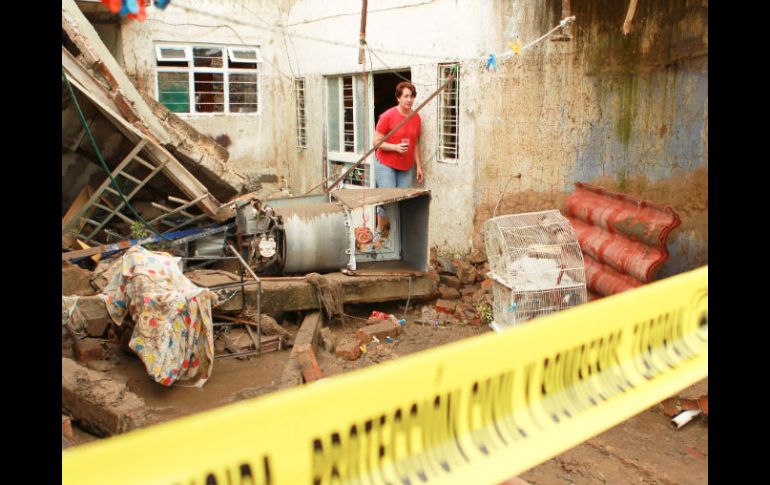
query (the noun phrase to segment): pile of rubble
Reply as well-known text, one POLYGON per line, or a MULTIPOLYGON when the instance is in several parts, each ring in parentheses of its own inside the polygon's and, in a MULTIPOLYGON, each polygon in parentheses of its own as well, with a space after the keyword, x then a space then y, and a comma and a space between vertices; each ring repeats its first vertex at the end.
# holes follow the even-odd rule
POLYGON ((489 323, 493 299, 492 292, 492 281, 485 276, 489 271, 489 266, 485 256, 479 253, 473 253, 467 258, 449 258, 432 255, 431 262, 432 270, 430 275, 438 285, 439 297, 434 306, 427 305, 422 307, 419 324, 437 326, 456 325, 472 325, 476 326, 489 323))

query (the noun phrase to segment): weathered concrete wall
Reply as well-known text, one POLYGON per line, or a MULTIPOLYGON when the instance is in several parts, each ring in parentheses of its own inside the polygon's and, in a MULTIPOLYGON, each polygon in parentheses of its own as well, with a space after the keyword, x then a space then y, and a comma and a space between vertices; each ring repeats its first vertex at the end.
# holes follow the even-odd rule
MULTIPOLYGON (((460 153, 456 165, 436 162, 437 116, 435 101, 421 112, 423 122, 422 157, 426 175, 424 186, 433 190, 430 242, 443 253, 464 253, 472 248, 474 212, 483 204, 493 207, 503 192, 522 195, 514 206, 519 212, 557 207, 577 181, 614 180, 622 190, 636 176, 656 183, 704 170, 707 178, 708 156, 707 0, 648 0, 639 3, 629 36, 620 33, 628 3, 615 0, 582 0, 571 5, 577 20, 569 29, 573 39, 566 42, 543 41, 520 56, 499 60, 497 73, 483 69, 488 53, 505 54, 510 31, 525 44, 550 30, 561 18, 561 0, 531 0, 460 2, 453 0, 369 0, 367 42, 376 55, 367 57, 367 67, 376 71, 410 68, 420 103, 437 87, 437 63, 460 60, 460 153), (426 28, 427 20, 442 28, 426 28)), ((294 193, 303 193, 322 180, 326 110, 324 76, 360 73, 357 42, 360 23, 360 3, 301 0, 251 0, 246 10, 237 2, 179 0, 162 13, 154 12, 146 23, 125 24, 122 42, 130 47, 123 62, 144 89, 155 90, 153 41, 194 41, 261 45, 264 56, 262 115, 255 117, 189 117, 189 122, 210 136, 229 135, 231 162, 251 174, 269 167, 285 177, 294 193), (308 149, 296 149, 293 77, 305 77, 308 149), (288 38, 274 28, 285 25, 288 38)), ((695 247, 707 247, 707 225, 698 225, 689 239, 678 241, 674 252, 683 255, 695 247)), ((696 263, 677 257, 677 270, 696 263)), ((707 215, 707 187, 700 204, 707 215)))
POLYGON ((293 79, 282 64, 286 53, 276 48, 279 6, 269 0, 218 1, 214 0, 181 0, 172 2, 165 10, 149 8, 146 22, 124 21, 122 28, 123 44, 131 47, 125 49, 123 62, 127 72, 135 81, 140 90, 157 99, 156 65, 154 44, 158 42, 174 42, 260 46, 263 61, 260 65, 260 112, 256 114, 178 114, 179 117, 203 133, 217 139, 230 153, 228 164, 236 170, 249 175, 271 173, 285 176, 288 151, 294 149, 293 139, 285 140, 290 133, 287 128, 294 118, 293 79))

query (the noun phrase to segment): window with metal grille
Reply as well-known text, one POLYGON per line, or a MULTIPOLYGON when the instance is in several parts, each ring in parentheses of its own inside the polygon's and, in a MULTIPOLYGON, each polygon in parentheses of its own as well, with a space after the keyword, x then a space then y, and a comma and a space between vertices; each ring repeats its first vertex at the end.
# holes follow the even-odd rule
POLYGON ((306 129, 305 106, 305 78, 295 78, 296 115, 297 137, 297 146, 300 148, 307 148, 306 139, 306 129))
POLYGON ((354 111, 353 84, 353 80, 352 76, 342 76, 343 87, 343 134, 344 144, 343 151, 348 152, 355 152, 355 134, 354 111))
POLYGON ((259 114, 259 65, 261 61, 259 51, 257 47, 231 46, 156 44, 157 99, 171 111, 177 113, 204 114, 234 114, 238 113, 259 114))
POLYGON ((455 77, 439 95, 438 104, 438 149, 437 160, 446 163, 457 163, 459 148, 459 63, 439 64, 438 69, 438 86, 443 85, 448 79, 451 73, 455 72, 455 77))

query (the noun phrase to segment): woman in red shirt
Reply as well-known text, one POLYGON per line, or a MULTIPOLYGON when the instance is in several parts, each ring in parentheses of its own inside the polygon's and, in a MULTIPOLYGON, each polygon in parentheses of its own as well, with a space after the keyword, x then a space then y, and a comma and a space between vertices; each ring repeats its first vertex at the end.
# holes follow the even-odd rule
MULTIPOLYGON (((381 188, 410 188, 416 172, 417 182, 422 182, 424 178, 420 157, 419 142, 421 127, 421 120, 419 114, 415 113, 410 119, 386 140, 380 146, 376 151, 375 164, 375 171, 376 187, 381 188)), ((398 104, 381 115, 377 124, 374 139, 375 145, 384 139, 385 135, 404 119, 412 113, 412 107, 417 93, 414 85, 410 82, 404 81, 397 84, 395 93, 398 104)), ((375 247, 379 248, 389 229, 389 221, 382 206, 377 206, 377 228, 374 239, 375 247)))

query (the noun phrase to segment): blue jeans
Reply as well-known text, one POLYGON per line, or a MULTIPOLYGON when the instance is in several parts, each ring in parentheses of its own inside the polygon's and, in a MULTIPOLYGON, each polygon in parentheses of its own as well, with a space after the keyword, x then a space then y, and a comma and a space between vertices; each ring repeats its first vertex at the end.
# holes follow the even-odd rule
MULTIPOLYGON (((414 165, 407 171, 398 170, 383 164, 375 157, 375 179, 377 188, 410 188, 412 184, 415 171, 414 165)), ((381 206, 377 206, 377 214, 381 217, 386 217, 385 209, 381 206)))
POLYGON ((415 171, 415 164, 407 171, 398 170, 383 164, 375 157, 375 170, 376 188, 411 188, 415 171))

